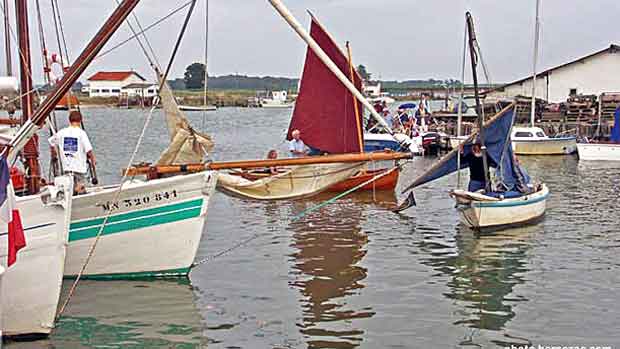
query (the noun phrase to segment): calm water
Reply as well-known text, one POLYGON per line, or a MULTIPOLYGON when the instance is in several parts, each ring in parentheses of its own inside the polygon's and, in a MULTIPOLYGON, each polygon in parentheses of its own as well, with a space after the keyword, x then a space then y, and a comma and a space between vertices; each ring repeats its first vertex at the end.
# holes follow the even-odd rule
MULTIPOLYGON (((65 316, 50 339, 31 343, 8 343, 7 348, 464 348, 491 348, 515 345, 608 345, 620 348, 620 305, 618 301, 620 278, 620 217, 617 212, 620 189, 620 164, 581 163, 574 157, 522 158, 530 173, 546 182, 552 191, 545 220, 537 225, 481 236, 461 226, 447 192, 455 183, 456 177, 445 178, 415 191, 419 206, 399 215, 387 211, 397 200, 395 194, 356 194, 295 222, 291 217, 331 196, 325 195, 311 200, 262 203, 232 198, 219 193, 213 196, 198 259, 211 256, 257 234, 259 238, 192 271, 189 280, 82 282, 65 316)), ((203 118, 200 113, 192 116, 193 125, 201 129, 203 122, 216 141, 215 159, 263 158, 269 148, 281 148, 290 110, 222 109, 203 118)), ((147 112, 106 109, 88 109, 86 123, 99 159, 99 174, 107 184, 119 179, 120 169, 126 166, 147 112)), ((155 114, 138 159, 152 162, 167 143, 162 114, 155 114)), ((401 178, 402 186, 430 165, 434 159, 417 159, 407 167, 401 178)))

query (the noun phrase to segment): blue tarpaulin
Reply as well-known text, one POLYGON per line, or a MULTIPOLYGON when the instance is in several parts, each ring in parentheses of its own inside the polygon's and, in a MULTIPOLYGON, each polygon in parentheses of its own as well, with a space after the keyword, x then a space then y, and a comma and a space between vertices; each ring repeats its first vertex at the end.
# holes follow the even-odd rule
MULTIPOLYGON (((495 164, 499 164, 496 175, 507 191, 513 190, 524 191, 529 178, 526 174, 515 161, 512 149, 510 137, 510 132, 515 110, 514 106, 504 110, 489 120, 485 125, 485 144, 487 148, 487 153, 490 158, 495 164)), ((440 178, 458 170, 457 165, 458 148, 446 155, 446 156, 430 169, 419 177, 410 185, 404 191, 406 192, 416 187, 440 178)), ((477 139, 477 135, 472 135, 465 143, 462 156, 466 156, 472 152, 472 145, 474 140, 477 139)), ((462 161, 461 168, 466 168, 468 164, 462 161)))
POLYGON ((614 125, 611 131, 611 135, 610 140, 615 143, 620 143, 620 107, 618 107, 615 111, 614 121, 614 125))
POLYGON ((402 104, 397 108, 400 109, 413 109, 417 108, 417 105, 414 103, 404 103, 406 104, 402 104))

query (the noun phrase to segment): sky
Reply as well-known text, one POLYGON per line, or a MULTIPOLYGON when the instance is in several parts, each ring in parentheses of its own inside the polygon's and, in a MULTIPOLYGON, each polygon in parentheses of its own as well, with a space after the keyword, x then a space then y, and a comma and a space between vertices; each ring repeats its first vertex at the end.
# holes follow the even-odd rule
MULTIPOLYGON (((465 10, 471 11, 475 20, 479 43, 490 72, 492 84, 517 80, 532 73, 535 0, 282 0, 306 28, 310 25, 307 10, 311 10, 339 43, 351 42, 354 63, 365 65, 374 78, 389 80, 460 78, 463 43, 465 10)), ((299 77, 302 69, 306 46, 266 0, 209 0, 208 67, 210 75, 241 74, 245 75, 299 77)), ((577 1, 573 0, 541 0, 541 37, 539 67, 543 69, 564 63, 607 47, 612 43, 620 43, 620 27, 617 20, 620 10, 620 0, 577 1)), ((116 0, 58 0, 71 60, 79 54, 116 6, 116 0)), ((206 0, 199 0, 171 72, 170 78, 182 77, 185 67, 193 62, 204 62, 205 40, 206 0)), ((95 72, 134 69, 152 81, 154 76, 136 41, 132 41, 93 62, 80 80, 84 81, 95 72)), ((168 60, 185 16, 185 9, 146 33, 160 62, 165 65, 168 60)), ((142 0, 134 12, 144 28, 189 0, 142 0)), ((42 82, 41 57, 34 1, 29 0, 34 80, 42 82)), ((46 41, 52 52, 57 52, 50 0, 40 0, 46 41)), ((132 35, 125 23, 105 47, 109 48, 132 35)), ((3 53, 0 60, 0 71, 4 74, 5 58, 3 53)), ((14 63, 18 57, 14 46, 14 63)))

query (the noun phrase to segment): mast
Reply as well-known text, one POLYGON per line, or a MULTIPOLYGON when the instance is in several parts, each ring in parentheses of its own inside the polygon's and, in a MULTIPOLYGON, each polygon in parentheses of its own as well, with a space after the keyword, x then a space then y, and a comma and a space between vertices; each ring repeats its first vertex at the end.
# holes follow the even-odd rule
MULTIPOLYGON (((363 133, 361 127, 361 120, 359 108, 357 99, 352 95, 354 107, 356 120, 356 125, 358 137, 360 152, 362 153, 364 152, 363 137, 363 133)), ((348 59, 350 74, 350 78, 353 83, 355 80, 354 69, 352 59, 352 54, 351 47, 348 41, 346 44, 347 49, 348 59)))
MULTIPOLYGON (((33 88, 31 72, 31 60, 28 21, 28 15, 27 0, 16 0, 16 14, 18 34, 20 65, 20 73, 22 124, 25 124, 32 116, 34 106, 33 99, 33 88)), ((33 194, 38 193, 40 186, 40 167, 38 161, 38 138, 35 133, 26 144, 23 150, 23 154, 25 159, 26 179, 27 190, 29 194, 33 194)))
POLYGON ((63 96, 77 80, 119 27, 139 2, 141 0, 124 0, 115 10, 97 33, 70 67, 48 96, 41 104, 32 117, 20 129, 9 145, 10 150, 9 157, 10 162, 14 159, 16 155, 42 126, 48 116, 63 96))
POLYGON ((276 10, 283 18, 297 33, 308 45, 317 56, 328 68, 363 105, 380 124, 393 136, 394 133, 385 121, 374 109, 364 96, 356 88, 321 48, 313 38, 308 33, 294 17, 292 14, 284 5, 280 0, 268 0, 276 10))
POLYGON ((534 39, 534 48, 532 77, 532 89, 531 112, 531 127, 535 127, 535 109, 536 105, 537 65, 539 44, 540 20, 539 18, 540 0, 536 0, 535 28, 534 39))
POLYGON ((487 154, 485 141, 484 122, 484 114, 480 102, 476 66, 477 68, 477 54, 475 49, 476 41, 473 19, 470 12, 466 12, 466 19, 468 28, 469 44, 473 80, 474 86, 476 106, 476 110, 478 114, 478 121, 479 135, 482 153, 483 162, 486 186, 485 190, 490 191, 489 171, 487 159, 487 154))
POLYGON ((10 28, 9 9, 9 4, 8 0, 3 0, 4 14, 4 23, 5 45, 6 72, 7 76, 13 76, 12 62, 11 51, 10 28))

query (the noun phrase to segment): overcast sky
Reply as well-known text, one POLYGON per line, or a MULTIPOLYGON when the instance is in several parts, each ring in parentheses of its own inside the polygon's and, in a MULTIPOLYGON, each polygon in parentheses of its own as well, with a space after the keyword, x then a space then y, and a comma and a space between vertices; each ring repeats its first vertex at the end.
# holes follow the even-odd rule
MULTIPOLYGON (((494 82, 507 82, 531 74, 535 0, 282 0, 306 27, 310 20, 305 10, 311 10, 340 43, 351 42, 355 64, 364 64, 375 78, 399 80, 437 78, 459 78, 465 11, 470 10, 475 18, 479 41, 494 82)), ((238 74, 298 77, 301 71, 306 47, 266 0, 210 0, 209 57, 209 71, 211 75, 238 74)), ((620 40, 620 0, 577 1, 573 0, 542 0, 542 33, 540 67, 547 68, 602 49, 620 40)), ((115 0, 59 0, 71 58, 75 58, 116 6, 115 0)), ((205 0, 199 0, 172 72, 172 77, 181 77, 187 64, 204 59, 204 42, 205 0)), ((93 63, 81 80, 99 70, 116 70, 135 69, 150 79, 153 75, 136 42, 132 42, 93 63)), ((167 61, 185 14, 185 10, 147 33, 161 62, 167 61)), ((188 0, 142 0, 135 12, 143 26, 147 26, 188 0)), ((34 1, 29 1, 35 81, 41 81, 41 62, 34 1)), ((50 1, 41 0, 47 45, 56 48, 50 1)), ((106 47, 110 47, 131 35, 127 26, 123 25, 106 47)), ((0 70, 4 71, 3 56, 0 70)))

